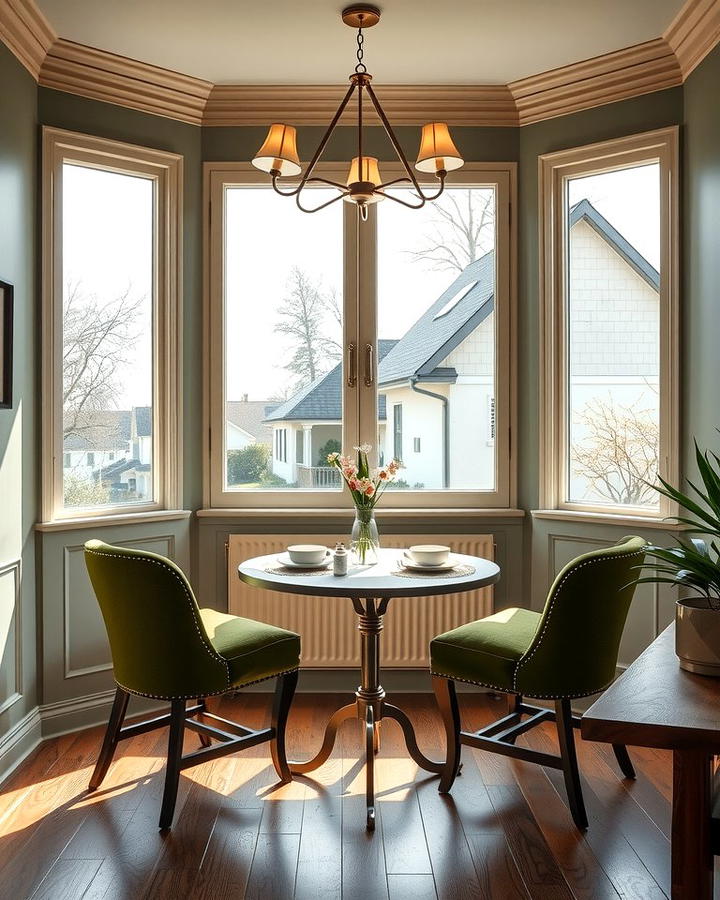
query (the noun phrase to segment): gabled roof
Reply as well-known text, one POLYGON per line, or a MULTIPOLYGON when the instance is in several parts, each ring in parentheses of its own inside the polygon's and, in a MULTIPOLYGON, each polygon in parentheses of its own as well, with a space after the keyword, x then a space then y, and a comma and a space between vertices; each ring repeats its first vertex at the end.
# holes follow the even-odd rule
POLYGON ((226 406, 226 413, 227 421, 243 431, 259 443, 270 444, 272 439, 272 430, 265 423, 266 417, 272 413, 280 404, 266 400, 258 401, 240 400, 242 401, 227 401, 226 406))
POLYGON ((379 365, 378 378, 380 386, 417 377, 426 380, 453 380, 454 370, 437 371, 437 367, 494 309, 494 283, 495 265, 494 252, 490 251, 481 258, 470 263, 396 344, 379 365))
POLYGON ((131 410, 91 410, 78 415, 72 432, 65 435, 62 448, 66 451, 113 451, 126 449, 131 435, 131 410))
MULTIPOLYGON (((275 409, 265 418, 266 422, 311 420, 340 421, 342 414, 342 363, 338 363, 333 369, 317 378, 275 409)), ((378 354, 380 362, 398 342, 394 340, 380 339, 378 343, 378 354)), ((382 394, 379 398, 379 419, 386 419, 385 398, 382 394)))
POLYGON ((152 420, 151 407, 147 406, 133 407, 133 413, 135 417, 135 432, 138 437, 151 436, 152 432, 152 420))
POLYGON ((569 225, 570 229, 580 220, 586 221, 650 286, 659 292, 660 282, 660 277, 658 272, 617 229, 616 230, 586 198, 573 205, 570 211, 569 225))

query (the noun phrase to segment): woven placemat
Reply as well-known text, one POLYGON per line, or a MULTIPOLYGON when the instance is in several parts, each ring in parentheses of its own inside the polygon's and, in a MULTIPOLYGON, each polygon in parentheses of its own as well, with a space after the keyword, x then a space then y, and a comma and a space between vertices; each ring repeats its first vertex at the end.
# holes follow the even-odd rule
POLYGON ((413 578, 430 578, 435 579, 463 577, 474 574, 476 570, 473 566, 464 564, 454 566, 452 569, 441 572, 423 572, 416 570, 411 571, 406 569, 391 570, 390 574, 400 577, 413 578))
POLYGON ((268 565, 264 571, 269 574, 281 575, 290 577, 295 576, 316 576, 330 573, 331 569, 329 566, 321 568, 316 567, 308 569, 304 568, 283 566, 282 564, 268 565))

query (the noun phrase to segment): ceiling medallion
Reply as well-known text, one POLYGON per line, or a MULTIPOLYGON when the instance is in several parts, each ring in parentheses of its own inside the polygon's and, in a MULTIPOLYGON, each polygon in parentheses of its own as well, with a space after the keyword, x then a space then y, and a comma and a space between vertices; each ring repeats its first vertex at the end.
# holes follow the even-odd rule
POLYGON ((297 187, 286 191, 278 187, 278 179, 285 176, 298 176, 302 171, 296 144, 296 128, 290 125, 276 123, 271 125, 264 143, 252 161, 256 167, 270 174, 273 188, 282 196, 295 197, 298 208, 303 212, 314 213, 341 199, 356 203, 362 220, 367 220, 368 204, 388 198, 409 208, 418 209, 441 195, 444 189, 447 172, 461 167, 464 163, 452 140, 446 123, 436 122, 422 126, 420 146, 415 168, 422 173, 433 173, 439 182, 439 189, 432 195, 425 194, 420 186, 371 85, 372 77, 363 62, 364 29, 378 24, 381 13, 377 7, 362 4, 347 7, 342 13, 342 22, 357 30, 357 63, 353 73, 349 76, 350 86, 328 127, 297 187), (351 160, 346 185, 313 175, 314 170, 351 98, 357 92, 357 156, 351 160), (367 94, 405 171, 406 176, 382 183, 377 158, 363 155, 363 100, 367 94), (337 188, 340 193, 318 206, 309 209, 301 203, 302 190, 309 184, 323 184, 337 188), (417 202, 407 202, 386 191, 389 186, 400 184, 412 184, 417 202))

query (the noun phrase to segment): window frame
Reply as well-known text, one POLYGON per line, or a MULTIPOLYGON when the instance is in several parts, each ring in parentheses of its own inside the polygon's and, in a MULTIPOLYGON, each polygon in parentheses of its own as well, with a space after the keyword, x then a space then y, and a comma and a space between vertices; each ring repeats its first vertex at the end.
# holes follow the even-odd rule
POLYGON ((140 516, 144 513, 176 509, 181 505, 182 461, 182 334, 179 300, 182 294, 182 249, 183 159, 181 155, 45 126, 42 131, 42 309, 42 382, 44 396, 53 400, 43 405, 42 426, 43 444, 52 450, 42 456, 41 524, 123 516, 140 516), (62 249, 62 168, 65 163, 149 178, 154 181, 153 399, 153 501, 66 509, 63 504, 62 377, 63 294, 62 249))
MULTIPOLYGON (((346 509, 350 501, 345 491, 279 490, 230 491, 224 489, 224 382, 225 349, 223 281, 224 188, 245 186, 271 189, 267 177, 247 162, 205 162, 204 167, 204 328, 204 505, 206 510, 299 509, 346 509)), ((439 510, 507 509, 514 506, 516 494, 516 465, 511 434, 515 431, 516 405, 516 217, 511 212, 517 205, 517 164, 513 162, 468 163, 461 169, 447 174, 447 186, 466 187, 494 186, 496 191, 497 274, 496 333, 496 394, 503 433, 496 443, 496 491, 451 490, 394 492, 385 509, 435 508, 439 510)), ((370 207, 368 221, 358 230, 357 217, 351 204, 344 205, 344 361, 347 361, 348 341, 356 344, 357 383, 351 403, 344 377, 342 447, 368 442, 375 448, 377 427, 376 396, 377 352, 371 384, 365 385, 366 358, 361 350, 369 344, 376 347, 377 205, 370 207)), ((347 163, 320 163, 316 174, 343 183, 347 176, 347 163)), ((380 162, 384 179, 389 180, 405 174, 399 163, 380 162)), ((419 181, 432 187, 436 180, 418 172, 419 181)))
POLYGON ((568 179, 611 171, 650 162, 660 162, 660 269, 659 326, 659 475, 671 483, 679 484, 679 406, 680 341, 679 332, 679 128, 675 126, 543 155, 538 157, 540 295, 540 503, 542 511, 566 515, 590 515, 594 518, 656 520, 675 514, 676 505, 660 495, 658 508, 574 502, 565 498, 569 463, 567 358, 568 360, 566 266, 568 256, 565 187, 568 179))

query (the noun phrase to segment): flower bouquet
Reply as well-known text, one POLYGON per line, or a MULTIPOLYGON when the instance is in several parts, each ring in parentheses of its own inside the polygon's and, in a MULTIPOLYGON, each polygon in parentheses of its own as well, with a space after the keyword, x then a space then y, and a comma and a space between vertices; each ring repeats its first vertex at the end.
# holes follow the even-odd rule
POLYGON ((369 470, 368 455, 371 449, 370 445, 364 444, 354 448, 357 453, 357 462, 353 461, 349 456, 335 452, 328 455, 327 460, 330 465, 339 469, 342 477, 349 489, 355 506, 356 513, 351 536, 351 547, 355 554, 361 565, 376 563, 379 546, 379 537, 374 515, 374 508, 390 482, 395 478, 401 466, 400 462, 394 459, 385 466, 369 470))

